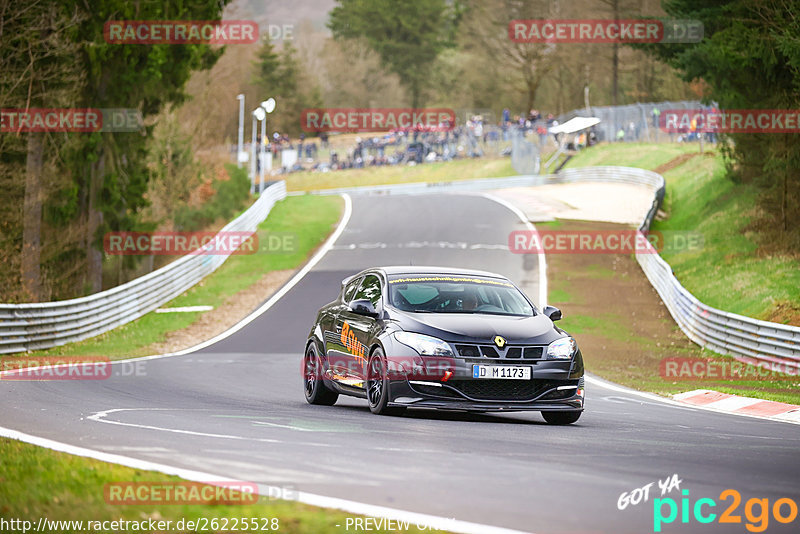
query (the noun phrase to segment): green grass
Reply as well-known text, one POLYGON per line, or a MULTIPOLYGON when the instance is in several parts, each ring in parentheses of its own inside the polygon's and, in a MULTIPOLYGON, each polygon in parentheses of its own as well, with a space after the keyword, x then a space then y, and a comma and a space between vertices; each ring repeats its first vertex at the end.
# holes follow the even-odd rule
POLYGON ((401 165, 368 167, 360 169, 345 169, 324 173, 305 171, 286 175, 287 191, 305 191, 336 188, 421 182, 445 182, 470 179, 511 176, 516 174, 508 157, 483 158, 463 159, 446 162, 425 163, 413 166, 401 165))
MULTIPOLYGON (((278 518, 278 530, 268 532, 325 534, 342 532, 347 518, 358 517, 346 512, 315 507, 288 500, 279 500, 261 496, 255 504, 160 504, 124 505, 107 503, 104 496, 105 484, 124 482, 152 482, 161 483, 176 482, 181 479, 153 472, 134 469, 53 451, 10 439, 0 438, 0 518, 32 520, 34 529, 38 519, 88 521, 135 520, 140 521, 152 518, 157 520, 172 521, 172 532, 177 531, 175 525, 180 519, 195 520, 199 518, 216 519, 228 518, 230 531, 233 518, 257 518, 259 530, 263 519, 278 518)), ((72 527, 56 531, 70 533, 81 531, 72 527)), ((410 532, 420 532, 411 523, 410 532)))
MULTIPOLYGON (((219 306, 229 297, 246 290, 269 271, 297 268, 305 261, 312 251, 322 243, 332 231, 340 217, 343 207, 341 197, 304 195, 288 197, 276 204, 265 221, 258 228, 260 250, 254 254, 233 255, 218 269, 192 288, 162 307, 170 307, 204 305, 219 306), (295 244, 293 251, 265 251, 270 236, 291 235, 295 244)), ((30 353, 30 357, 57 356, 97 355, 117 359, 135 356, 147 355, 147 347, 163 340, 168 333, 187 327, 199 319, 203 312, 148 314, 132 322, 100 335, 84 341, 30 353)))
POLYGON ((664 207, 669 216, 666 221, 656 221, 652 230, 666 232, 698 232, 703 239, 703 248, 663 251, 662 256, 672 267, 677 277, 688 290, 704 303, 723 310, 752 317, 769 320, 777 307, 786 305, 797 306, 800 301, 800 262, 797 258, 760 254, 757 240, 759 236, 747 228, 756 213, 757 190, 750 185, 735 184, 726 177, 721 156, 692 159, 666 173, 667 191, 664 207))
POLYGON ((575 297, 567 291, 562 289, 558 289, 549 291, 548 300, 552 303, 572 303, 575 301, 575 297))
POLYGON ((698 144, 684 143, 602 143, 583 150, 568 162, 565 168, 571 168, 593 166, 625 166, 642 168, 651 170, 683 154, 699 152, 698 144))
POLYGON ((577 337, 579 344, 582 336, 589 335, 608 341, 608 345, 624 346, 626 353, 613 350, 597 350, 597 340, 592 344, 596 350, 583 351, 586 368, 590 372, 626 386, 667 396, 697 389, 709 389, 731 394, 799 405, 800 401, 800 378, 783 375, 750 380, 734 379, 699 378, 690 380, 666 378, 661 375, 661 361, 666 358, 711 359, 730 365, 735 359, 711 352, 681 340, 682 334, 676 331, 677 342, 667 339, 638 336, 629 329, 625 320, 617 314, 605 313, 591 316, 569 315, 567 310, 559 326, 577 337))

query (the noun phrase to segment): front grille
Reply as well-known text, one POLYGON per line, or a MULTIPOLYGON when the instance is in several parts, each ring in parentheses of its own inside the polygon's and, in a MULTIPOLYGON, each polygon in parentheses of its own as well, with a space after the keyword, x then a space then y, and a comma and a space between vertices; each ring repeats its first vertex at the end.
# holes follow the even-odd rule
POLYGON ((456 345, 456 349, 459 355, 466 358, 480 358, 480 352, 477 346, 471 345, 456 345))
POLYGON ((523 359, 538 360, 543 359, 545 346, 509 346, 504 349, 498 349, 489 345, 473 345, 459 344, 455 346, 458 355, 464 358, 478 358, 483 357, 497 359, 523 359))
POLYGON ((486 379, 482 380, 475 380, 453 381, 447 384, 469 397, 482 400, 515 401, 531 400, 553 386, 553 381, 541 380, 503 380, 486 379))
POLYGON ((540 346, 528 346, 530 347, 525 347, 523 355, 524 359, 542 359, 544 351, 544 347, 540 346))
POLYGON ((495 347, 487 346, 481 346, 480 349, 483 355, 483 356, 491 358, 499 358, 499 354, 498 353, 494 348, 495 347))

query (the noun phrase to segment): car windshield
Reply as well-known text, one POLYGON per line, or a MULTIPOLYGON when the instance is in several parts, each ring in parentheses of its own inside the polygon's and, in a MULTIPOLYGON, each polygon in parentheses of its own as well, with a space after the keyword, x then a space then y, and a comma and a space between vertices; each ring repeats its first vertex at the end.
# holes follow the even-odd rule
POLYGON ((389 278, 389 301, 395 307, 404 311, 427 313, 461 313, 527 316, 534 315, 533 307, 519 290, 511 283, 502 279, 478 277, 469 275, 400 275, 389 278))

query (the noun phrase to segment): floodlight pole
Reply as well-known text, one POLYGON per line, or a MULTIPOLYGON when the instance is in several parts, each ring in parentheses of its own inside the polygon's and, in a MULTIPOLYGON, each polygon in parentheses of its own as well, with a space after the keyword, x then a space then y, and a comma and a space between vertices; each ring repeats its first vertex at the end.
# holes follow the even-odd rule
POLYGON ((242 167, 242 162, 240 158, 243 151, 244 133, 244 121, 245 99, 245 94, 240 94, 236 97, 239 102, 238 134, 237 154, 236 155, 238 169, 242 167))
POLYGON ((255 114, 252 114, 252 124, 251 147, 251 170, 250 174, 251 180, 251 184, 250 193, 254 194, 255 190, 256 162, 256 118, 255 114))

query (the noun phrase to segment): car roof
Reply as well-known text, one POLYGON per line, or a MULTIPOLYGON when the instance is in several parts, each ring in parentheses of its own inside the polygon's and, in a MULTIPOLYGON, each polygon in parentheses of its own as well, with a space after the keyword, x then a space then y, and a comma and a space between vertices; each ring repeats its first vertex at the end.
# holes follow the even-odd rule
POLYGON ((507 279, 506 277, 498 274, 486 271, 469 269, 435 266, 384 266, 366 270, 371 271, 377 270, 382 271, 387 275, 415 275, 443 274, 468 275, 507 279))

